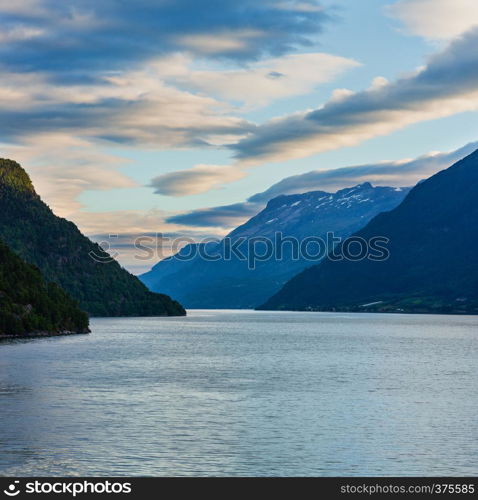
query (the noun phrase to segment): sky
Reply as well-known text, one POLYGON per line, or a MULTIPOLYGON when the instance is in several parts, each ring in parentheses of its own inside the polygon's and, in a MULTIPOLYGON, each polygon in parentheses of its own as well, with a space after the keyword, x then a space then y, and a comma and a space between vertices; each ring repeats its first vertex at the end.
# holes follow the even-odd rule
POLYGON ((335 191, 367 180, 376 185, 410 186, 442 169, 478 147, 478 3, 474 0, 360 0, 138 0, 134 2, 78 0, 59 2, 52 0, 0 0, 0 156, 18 160, 31 176, 40 195, 56 213, 77 223, 81 230, 95 240, 109 242, 121 263, 138 274, 172 251, 170 242, 146 261, 138 259, 132 242, 141 235, 152 240, 156 233, 193 240, 221 236, 260 211, 276 195, 318 190, 335 191))

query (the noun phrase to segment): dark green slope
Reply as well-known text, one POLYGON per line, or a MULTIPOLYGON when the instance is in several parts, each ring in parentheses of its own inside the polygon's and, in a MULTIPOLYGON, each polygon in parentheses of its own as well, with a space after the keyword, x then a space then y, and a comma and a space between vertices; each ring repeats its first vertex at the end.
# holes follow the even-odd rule
POLYGON ((9 160, 0 160, 0 237, 24 260, 38 267, 47 281, 52 281, 58 284, 74 298, 78 300, 82 308, 93 316, 145 316, 184 315, 185 311, 180 304, 165 295, 151 292, 134 276, 124 269, 97 245, 84 236, 72 222, 56 216, 35 192, 27 173, 16 162, 9 160), (98 262, 91 258, 91 252, 99 256, 108 263, 98 262))
POLYGON ((73 300, 59 287, 53 283, 46 283, 38 269, 31 265, 24 262, 0 240, 0 336, 19 336, 39 334, 82 333, 88 332, 88 315, 80 310, 77 303, 73 300))
POLYGON ((377 262, 366 259, 358 262, 325 260, 322 264, 306 270, 291 280, 275 295, 266 302, 260 309, 383 311, 478 313, 478 150, 452 166, 416 186, 399 206, 391 212, 380 214, 356 235, 366 239, 376 236, 386 236, 389 240, 390 257, 386 261, 377 262))

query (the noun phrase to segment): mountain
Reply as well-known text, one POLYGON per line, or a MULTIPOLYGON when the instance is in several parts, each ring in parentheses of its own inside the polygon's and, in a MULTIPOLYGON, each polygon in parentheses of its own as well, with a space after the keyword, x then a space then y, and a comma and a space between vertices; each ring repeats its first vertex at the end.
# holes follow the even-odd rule
MULTIPOLYGON (((387 213, 380 214, 354 236, 367 240, 376 236, 383 236, 389 239, 389 259, 377 261, 365 259, 355 261, 326 259, 319 265, 306 270, 291 280, 259 309, 324 310, 357 311, 392 311, 444 313, 478 313, 478 150, 449 168, 418 184, 398 207, 387 213)), ((336 248, 335 255, 340 255, 336 248)))
POLYGON ((77 303, 73 300, 59 287, 55 284, 46 282, 37 268, 24 262, 0 240, 0 338, 7 336, 44 335, 67 333, 88 333, 88 315, 80 310, 77 303))
POLYGON ((335 193, 317 191, 300 194, 280 196, 269 201, 265 209, 229 234, 222 242, 187 246, 176 255, 160 262, 140 278, 151 290, 162 290, 177 297, 188 308, 251 308, 256 307, 281 288, 286 281, 305 268, 317 263, 327 252, 324 245, 319 257, 319 243, 310 242, 307 248, 309 255, 296 250, 312 236, 327 240, 327 232, 333 232, 335 236, 345 237, 362 227, 379 212, 390 210, 397 206, 408 192, 410 188, 374 187, 369 183, 364 183, 351 188, 343 189, 335 193), (257 255, 269 250, 269 258, 252 263, 233 254, 228 258, 228 247, 236 247, 243 255, 251 257, 254 253, 247 250, 255 244, 257 255), (214 256, 214 260, 205 260, 197 252, 201 249, 214 256), (186 259, 186 255, 196 255, 191 259, 186 259), (279 237, 285 240, 280 244, 279 237))
POLYGON ((139 280, 124 269, 96 244, 83 235, 73 223, 55 215, 36 193, 28 175, 18 163, 10 160, 0 159, 0 238, 24 260, 38 267, 46 280, 56 283, 78 301, 81 307, 92 316, 147 316, 184 315, 185 311, 181 305, 166 295, 150 292, 139 280), (96 261, 90 256, 97 255, 96 261))

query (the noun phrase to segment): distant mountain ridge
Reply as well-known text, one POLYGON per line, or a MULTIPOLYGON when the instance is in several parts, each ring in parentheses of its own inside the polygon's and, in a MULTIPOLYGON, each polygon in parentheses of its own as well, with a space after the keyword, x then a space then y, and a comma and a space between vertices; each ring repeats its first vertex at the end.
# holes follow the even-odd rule
MULTIPOLYGON (((218 260, 206 261, 198 256, 191 260, 181 260, 183 256, 199 247, 187 246, 177 255, 161 261, 139 278, 152 290, 162 290, 177 297, 187 308, 255 308, 280 289, 283 284, 294 275, 317 262, 302 258, 295 259, 290 245, 284 243, 282 256, 278 260, 278 247, 274 247, 274 255, 268 260, 257 262, 254 270, 249 269, 248 263, 237 258, 225 259, 224 244, 207 243, 207 252, 219 256, 218 260)), ((336 237, 345 237, 362 227, 378 213, 393 209, 403 200, 410 188, 375 187, 366 182, 350 188, 340 190, 335 193, 316 191, 300 194, 279 196, 271 200, 261 212, 231 232, 227 237, 231 243, 244 240, 237 248, 247 254, 247 243, 258 237, 273 240, 278 233, 285 238, 293 237, 300 241, 311 236, 325 238, 327 232, 333 232, 336 237)))
POLYGON ((324 224, 336 231, 350 232, 350 229, 362 223, 358 219, 368 219, 376 215, 377 211, 387 210, 401 202, 410 188, 375 187, 368 181, 352 187, 339 190, 334 193, 322 191, 313 191, 300 194, 282 195, 272 199, 267 204, 265 209, 245 223, 230 233, 229 237, 246 236, 244 237, 260 236, 271 237, 276 231, 281 231, 285 234, 293 234, 297 237, 305 237, 317 234, 318 224, 324 224))
POLYGON ((185 310, 181 305, 166 295, 150 292, 138 279, 123 268, 96 244, 83 235, 72 222, 56 216, 36 193, 28 175, 20 165, 12 160, 0 159, 0 238, 16 253, 24 260, 38 267, 46 280, 55 282, 79 302, 81 307, 92 316, 142 316, 185 315, 185 310), (107 263, 94 260, 89 254, 94 254, 107 263))
POLYGON ((478 313, 478 150, 448 168, 418 184, 398 207, 389 212, 379 215, 355 235, 365 239, 380 235, 389 238, 389 259, 378 262, 365 259, 357 262, 325 260, 320 264, 304 271, 289 281, 281 290, 258 309, 276 310, 280 309, 307 310, 372 311, 450 313, 478 313))
POLYGON ((59 287, 55 284, 46 282, 37 268, 24 262, 0 240, 0 338, 9 336, 13 337, 31 335, 55 335, 63 333, 88 333, 88 315, 80 310, 78 304, 73 300, 59 287))

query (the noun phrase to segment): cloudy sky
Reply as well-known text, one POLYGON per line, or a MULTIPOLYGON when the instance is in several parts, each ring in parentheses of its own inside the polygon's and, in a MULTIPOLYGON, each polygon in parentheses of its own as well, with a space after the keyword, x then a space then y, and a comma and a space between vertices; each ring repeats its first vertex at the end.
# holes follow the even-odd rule
POLYGON ((383 185, 406 186, 434 173, 478 147, 478 5, 476 0, 161 0, 74 0, 66 2, 51 0, 0 0, 0 156, 19 160, 31 175, 40 194, 56 213, 75 221, 85 233, 99 239, 118 233, 117 248, 129 249, 119 259, 135 273, 155 264, 133 261, 129 245, 134 235, 160 233, 196 238, 223 234, 256 213, 275 195, 322 189, 333 191, 365 181, 383 185))

